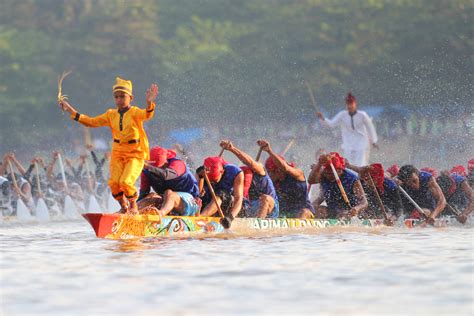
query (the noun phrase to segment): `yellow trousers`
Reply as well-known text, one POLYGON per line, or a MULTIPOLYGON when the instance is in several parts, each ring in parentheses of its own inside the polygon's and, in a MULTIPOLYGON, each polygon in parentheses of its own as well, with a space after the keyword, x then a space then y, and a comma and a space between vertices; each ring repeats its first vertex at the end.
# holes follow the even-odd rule
POLYGON ((110 162, 110 177, 108 184, 115 199, 120 200, 124 194, 127 199, 135 198, 138 196, 135 184, 142 171, 144 164, 144 159, 135 157, 116 155, 112 155, 110 162))

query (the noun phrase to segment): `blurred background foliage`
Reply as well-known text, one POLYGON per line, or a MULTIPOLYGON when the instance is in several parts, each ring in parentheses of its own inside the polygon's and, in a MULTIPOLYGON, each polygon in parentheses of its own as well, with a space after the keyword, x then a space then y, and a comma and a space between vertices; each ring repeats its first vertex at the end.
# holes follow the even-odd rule
POLYGON ((474 5, 471 0, 278 0, 259 1, 241 0, 67 0, 0 0, 0 152, 24 146, 37 151, 39 146, 66 143, 71 134, 76 135, 79 127, 68 120, 55 104, 57 75, 64 70, 73 70, 72 75, 66 79, 63 88, 70 100, 81 112, 96 116, 113 105, 111 87, 117 75, 133 80, 137 104, 143 106, 145 90, 152 81, 160 86, 159 107, 156 118, 147 126, 158 139, 172 128, 240 123, 242 127, 274 121, 299 123, 314 119, 314 109, 309 98, 307 83, 313 89, 318 107, 330 115, 344 106, 343 96, 350 90, 358 97, 360 106, 369 105, 386 106, 401 104, 411 109, 432 108, 445 114, 472 112, 474 30, 472 26, 474 5))

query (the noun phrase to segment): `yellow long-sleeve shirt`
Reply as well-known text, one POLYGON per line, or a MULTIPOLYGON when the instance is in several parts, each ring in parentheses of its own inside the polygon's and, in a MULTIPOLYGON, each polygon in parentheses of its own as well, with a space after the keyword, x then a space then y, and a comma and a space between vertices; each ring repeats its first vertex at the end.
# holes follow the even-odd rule
POLYGON ((127 111, 121 112, 116 109, 109 109, 104 113, 94 117, 90 117, 86 115, 77 113, 71 115, 71 119, 75 120, 88 127, 97 127, 108 126, 111 130, 113 139, 112 150, 112 155, 120 155, 145 159, 149 159, 149 145, 147 136, 143 127, 143 122, 149 120, 154 116, 155 105, 153 102, 148 109, 142 109, 132 105, 127 111))

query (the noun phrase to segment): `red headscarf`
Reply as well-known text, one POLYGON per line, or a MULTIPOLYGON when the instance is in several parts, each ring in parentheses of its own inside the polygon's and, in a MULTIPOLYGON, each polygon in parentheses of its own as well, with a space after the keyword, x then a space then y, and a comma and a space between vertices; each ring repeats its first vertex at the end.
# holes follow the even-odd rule
POLYGON ((466 177, 467 175, 467 173, 465 167, 461 165, 456 165, 450 170, 450 174, 454 174, 466 177))
POLYGON ((424 167, 426 168, 421 168, 420 171, 424 171, 430 173, 435 179, 438 175, 438 171, 436 169, 429 167, 424 167))
POLYGON ((468 170, 470 171, 474 171, 474 158, 468 161, 468 170))
POLYGON ((168 159, 175 158, 176 156, 176 152, 172 150, 162 148, 158 146, 156 146, 150 149, 150 160, 153 161, 153 165, 157 167, 161 167, 166 163, 168 159))
POLYGON ((223 158, 216 156, 212 157, 207 157, 204 161, 204 167, 209 170, 208 171, 208 177, 210 181, 217 181, 222 173, 223 173, 223 168, 226 163, 223 158))
POLYGON ((345 101, 347 102, 345 103, 349 103, 356 102, 356 100, 355 96, 353 96, 351 92, 349 92, 346 97, 345 101))
POLYGON ((397 164, 393 164, 392 166, 387 169, 387 171, 392 177, 396 177, 398 174, 400 169, 398 165, 397 164))
MULTIPOLYGON (((275 171, 279 170, 279 169, 273 158, 271 156, 267 158, 265 162, 265 168, 269 171, 275 171)), ((292 167, 295 167, 295 163, 293 162, 288 163, 283 156, 279 155, 278 156, 279 158, 292 167)))
POLYGON ((329 160, 324 164, 324 168, 326 169, 330 169, 330 163, 332 162, 333 165, 336 170, 341 170, 345 168, 345 162, 343 157, 339 155, 340 154, 336 152, 332 152, 328 155, 330 156, 330 160, 329 160))
POLYGON ((379 163, 375 163, 370 165, 369 172, 376 186, 382 194, 384 192, 384 188, 383 184, 384 180, 384 170, 382 164, 379 163))

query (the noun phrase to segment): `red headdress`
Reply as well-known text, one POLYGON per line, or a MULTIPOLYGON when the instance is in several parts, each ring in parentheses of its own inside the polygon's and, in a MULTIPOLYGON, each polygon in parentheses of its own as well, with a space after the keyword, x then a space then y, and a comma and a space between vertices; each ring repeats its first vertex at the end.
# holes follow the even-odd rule
POLYGON ((330 169, 330 163, 332 162, 333 165, 336 170, 341 170, 345 168, 345 162, 343 157, 338 154, 340 153, 335 152, 331 152, 329 155, 330 159, 324 164, 324 168, 329 169, 330 169))
POLYGON ((379 191, 383 193, 384 191, 384 185, 383 187, 384 179, 384 170, 382 164, 378 163, 374 163, 369 166, 369 172, 374 182, 374 183, 379 190, 379 191))
POLYGON ((354 95, 353 96, 351 92, 349 92, 346 97, 345 101, 347 102, 345 103, 349 103, 356 102, 356 99, 354 95))
POLYGON ((467 173, 465 167, 462 165, 456 165, 450 170, 450 174, 454 174, 466 177, 467 175, 467 173))
POLYGON ((220 157, 216 156, 214 157, 207 157, 204 161, 204 167, 209 170, 208 171, 208 176, 211 181, 217 181, 217 180, 223 172, 223 168, 226 163, 224 159, 220 157))
POLYGON ((396 164, 394 164, 388 168, 387 171, 391 176, 392 177, 396 177, 398 174, 400 169, 398 165, 396 164))
POLYGON ((468 171, 474 171, 474 158, 470 160, 468 162, 468 171))

